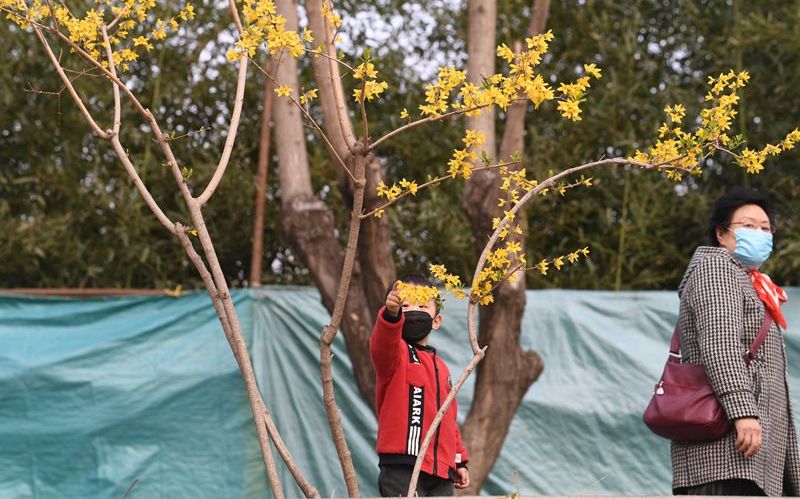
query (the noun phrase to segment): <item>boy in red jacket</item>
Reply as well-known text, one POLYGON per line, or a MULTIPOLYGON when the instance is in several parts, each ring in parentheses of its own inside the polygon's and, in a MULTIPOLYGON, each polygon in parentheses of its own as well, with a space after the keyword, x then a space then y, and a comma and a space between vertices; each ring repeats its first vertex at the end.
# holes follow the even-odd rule
MULTIPOLYGON (((428 342, 431 331, 439 328, 442 320, 436 300, 432 299, 424 306, 413 305, 400 299, 396 282, 379 313, 370 341, 371 358, 376 372, 376 404, 378 416, 378 431, 377 448, 380 470, 379 489, 382 496, 406 496, 414 464, 426 433, 451 388, 451 378, 447 367, 428 342)), ((423 461, 417 487, 417 496, 453 496, 453 486, 462 490, 469 485, 468 456, 463 444, 457 422, 457 407, 455 399, 448 409, 429 446, 423 461)), ((403 277, 402 282, 415 285, 432 286, 424 277, 403 277)))

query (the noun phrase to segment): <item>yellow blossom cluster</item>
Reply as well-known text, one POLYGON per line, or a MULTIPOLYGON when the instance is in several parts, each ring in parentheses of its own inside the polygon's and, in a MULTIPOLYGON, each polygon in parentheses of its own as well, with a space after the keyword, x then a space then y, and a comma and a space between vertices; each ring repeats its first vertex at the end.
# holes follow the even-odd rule
POLYGON ((294 58, 299 57, 305 50, 304 43, 313 43, 313 38, 309 30, 304 30, 302 37, 295 31, 285 30, 286 18, 276 14, 276 7, 273 0, 242 0, 242 10, 245 27, 234 47, 227 52, 228 61, 235 61, 245 54, 250 57, 254 57, 262 42, 266 41, 270 55, 275 56, 281 52, 294 58))
POLYGON ((22 27, 27 28, 33 23, 51 25, 51 19, 55 19, 56 27, 64 30, 64 34, 70 41, 84 50, 92 58, 107 67, 105 43, 102 34, 102 27, 106 28, 108 34, 115 66, 122 70, 129 70, 129 63, 138 59, 141 50, 149 51, 153 49, 152 40, 163 40, 169 31, 178 31, 181 21, 187 21, 194 18, 194 6, 188 2, 179 13, 168 19, 155 19, 151 30, 146 29, 144 25, 156 7, 156 0, 94 0, 93 5, 81 16, 72 13, 65 3, 61 2, 51 10, 50 3, 35 0, 28 6, 24 0, 0 0, 0 8, 7 10, 7 17, 22 27))
POLYGON ((738 164, 750 174, 756 174, 765 169, 763 165, 768 156, 776 156, 783 152, 794 148, 796 142, 800 141, 800 130, 796 129, 791 132, 778 144, 768 144, 760 150, 752 150, 748 148, 743 149, 736 159, 738 164))
POLYGON ((589 246, 549 259, 544 259, 528 268, 520 243, 516 242, 507 242, 504 246, 496 249, 489 253, 484 267, 473 281, 471 289, 467 293, 464 289, 460 278, 449 273, 444 265, 430 265, 431 274, 444 285, 445 289, 459 299, 469 297, 472 302, 482 305, 487 305, 494 302, 493 292, 504 281, 514 282, 516 272, 520 270, 536 270, 542 275, 547 275, 551 269, 561 270, 567 263, 574 264, 579 261, 581 257, 587 258, 590 253, 589 246))
POLYGON ((527 263, 519 242, 509 241, 503 246, 495 249, 488 253, 486 263, 477 276, 474 278, 470 292, 470 299, 481 305, 487 305, 493 302, 493 290, 504 281, 514 282, 516 271, 524 269, 527 263))
POLYGON ((597 79, 601 78, 601 70, 593 64, 585 64, 584 67, 585 76, 578 78, 574 83, 563 83, 559 86, 558 90, 561 95, 563 100, 558 102, 558 109, 563 116, 574 121, 581 121, 581 111, 580 104, 584 99, 585 92, 590 86, 590 78, 593 77, 597 79))
POLYGON ((439 290, 435 287, 412 284, 401 281, 397 283, 397 293, 402 300, 412 305, 424 307, 429 304, 431 300, 438 302, 439 298, 439 290))
POLYGON ((362 104, 365 98, 368 102, 378 96, 388 88, 388 83, 384 81, 377 82, 378 73, 370 60, 369 52, 367 52, 362 63, 356 67, 352 77, 363 81, 362 85, 354 89, 353 93, 356 101, 362 104))
POLYGON ((466 136, 461 140, 465 143, 465 148, 455 150, 452 157, 448 163, 449 168, 448 172, 453 179, 460 176, 466 180, 469 179, 473 171, 474 163, 477 159, 477 154, 473 148, 482 145, 485 141, 485 136, 479 132, 471 130, 466 130, 466 136))
POLYGON ((292 90, 290 86, 283 84, 279 84, 274 90, 275 93, 279 96, 291 96, 292 90))
POLYGON ((750 77, 746 71, 738 72, 730 71, 715 77, 709 77, 708 83, 709 90, 704 100, 709 104, 700 111, 700 127, 694 132, 686 131, 681 127, 687 110, 681 105, 667 106, 664 110, 668 120, 659 127, 658 141, 645 152, 637 151, 630 159, 635 162, 663 167, 667 167, 667 177, 680 182, 684 173, 700 174, 703 159, 717 150, 724 150, 732 153, 739 165, 749 173, 754 174, 761 171, 768 156, 773 156, 794 148, 795 144, 800 138, 800 132, 796 129, 788 134, 779 144, 768 144, 759 150, 745 148, 739 153, 734 151, 744 143, 742 136, 729 136, 732 123, 737 114, 736 107, 739 101, 738 91, 745 87, 750 77))
POLYGON ((577 262, 581 257, 588 257, 590 253, 589 247, 588 246, 566 254, 550 259, 544 259, 542 260, 532 267, 532 270, 538 270, 541 275, 547 275, 551 265, 557 270, 560 270, 565 264, 565 259, 568 263, 573 264, 577 262))
POLYGON ((460 278, 447 272, 447 270, 444 265, 437 265, 431 264, 429 267, 431 274, 444 286, 446 291, 450 293, 455 297, 459 299, 464 299, 467 295, 463 288, 463 284, 460 278))
POLYGON ((372 99, 378 96, 388 88, 388 83, 384 81, 379 82, 375 80, 365 80, 363 86, 353 90, 355 100, 358 102, 363 102, 363 100, 372 101, 372 99))
MULTIPOLYGON (((505 43, 497 47, 497 56, 505 61, 508 66, 507 74, 499 73, 487 77, 479 84, 467 81, 465 72, 449 67, 440 68, 437 80, 426 86, 425 103, 418 107, 423 116, 438 116, 451 111, 462 111, 467 116, 478 116, 485 108, 495 105, 505 110, 512 102, 527 97, 537 109, 543 101, 556 99, 554 90, 535 69, 539 65, 553 38, 552 31, 548 32, 526 39, 527 49, 516 55, 505 43)), ((563 116, 576 121, 580 120, 580 102, 582 102, 591 77, 601 78, 601 70, 593 64, 588 64, 583 66, 586 75, 573 83, 560 85, 559 90, 562 96, 557 108, 563 116)), ((462 171, 459 167, 453 171, 462 171)))
POLYGON ((431 84, 426 85, 426 104, 418 106, 423 115, 431 115, 442 114, 448 110, 448 103, 452 92, 466 80, 466 72, 457 70, 451 66, 439 68, 437 81, 431 84))
POLYGON ((305 106, 306 105, 318 97, 318 89, 312 89, 305 92, 300 95, 299 100, 300 104, 305 106))
POLYGON ((341 27, 342 23, 342 18, 333 10, 329 0, 326 0, 322 6, 322 14, 327 21, 330 27, 335 30, 341 27))
MULTIPOLYGON (((404 178, 398 183, 394 183, 389 187, 385 182, 380 181, 377 188, 377 194, 381 197, 385 197, 389 203, 404 195, 416 195, 419 188, 419 185, 414 181, 409 181, 404 178)), ((380 218, 383 214, 383 210, 377 210, 374 215, 376 218, 380 218)))

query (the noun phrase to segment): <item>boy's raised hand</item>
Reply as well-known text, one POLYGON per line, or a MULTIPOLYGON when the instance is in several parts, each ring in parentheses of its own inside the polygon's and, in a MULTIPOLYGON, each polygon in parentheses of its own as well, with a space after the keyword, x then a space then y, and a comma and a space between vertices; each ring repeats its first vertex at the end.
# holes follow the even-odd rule
POLYGON ((403 302, 399 295, 398 289, 398 285, 400 281, 396 281, 394 284, 392 289, 387 296, 385 303, 386 310, 393 316, 398 316, 401 307, 403 302))

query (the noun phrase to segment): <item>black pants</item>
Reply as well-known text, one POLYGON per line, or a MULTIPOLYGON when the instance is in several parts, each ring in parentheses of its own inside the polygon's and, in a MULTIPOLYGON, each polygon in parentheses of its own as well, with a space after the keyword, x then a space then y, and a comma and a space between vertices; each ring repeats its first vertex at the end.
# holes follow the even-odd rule
POLYGON ((764 492, 754 481, 743 479, 727 479, 689 487, 682 487, 674 490, 674 495, 697 495, 710 496, 714 495, 727 496, 766 496, 764 492))
MULTIPOLYGON (((380 466, 380 472, 378 482, 380 495, 384 497, 396 497, 400 496, 405 497, 407 494, 414 466, 401 464, 384 464, 380 466)), ((452 496, 454 493, 454 485, 452 480, 442 478, 422 472, 420 472, 416 490, 418 496, 422 497, 427 496, 452 496)))

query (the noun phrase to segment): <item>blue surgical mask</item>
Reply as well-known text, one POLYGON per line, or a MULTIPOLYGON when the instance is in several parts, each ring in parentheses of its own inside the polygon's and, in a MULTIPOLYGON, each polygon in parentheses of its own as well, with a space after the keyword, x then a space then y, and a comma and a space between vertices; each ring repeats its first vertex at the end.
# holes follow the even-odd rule
POLYGON ((734 231, 736 242, 736 247, 733 255, 743 264, 747 267, 753 269, 759 268, 769 257, 771 253, 773 245, 773 239, 772 234, 759 229, 755 229, 739 228, 734 231))

